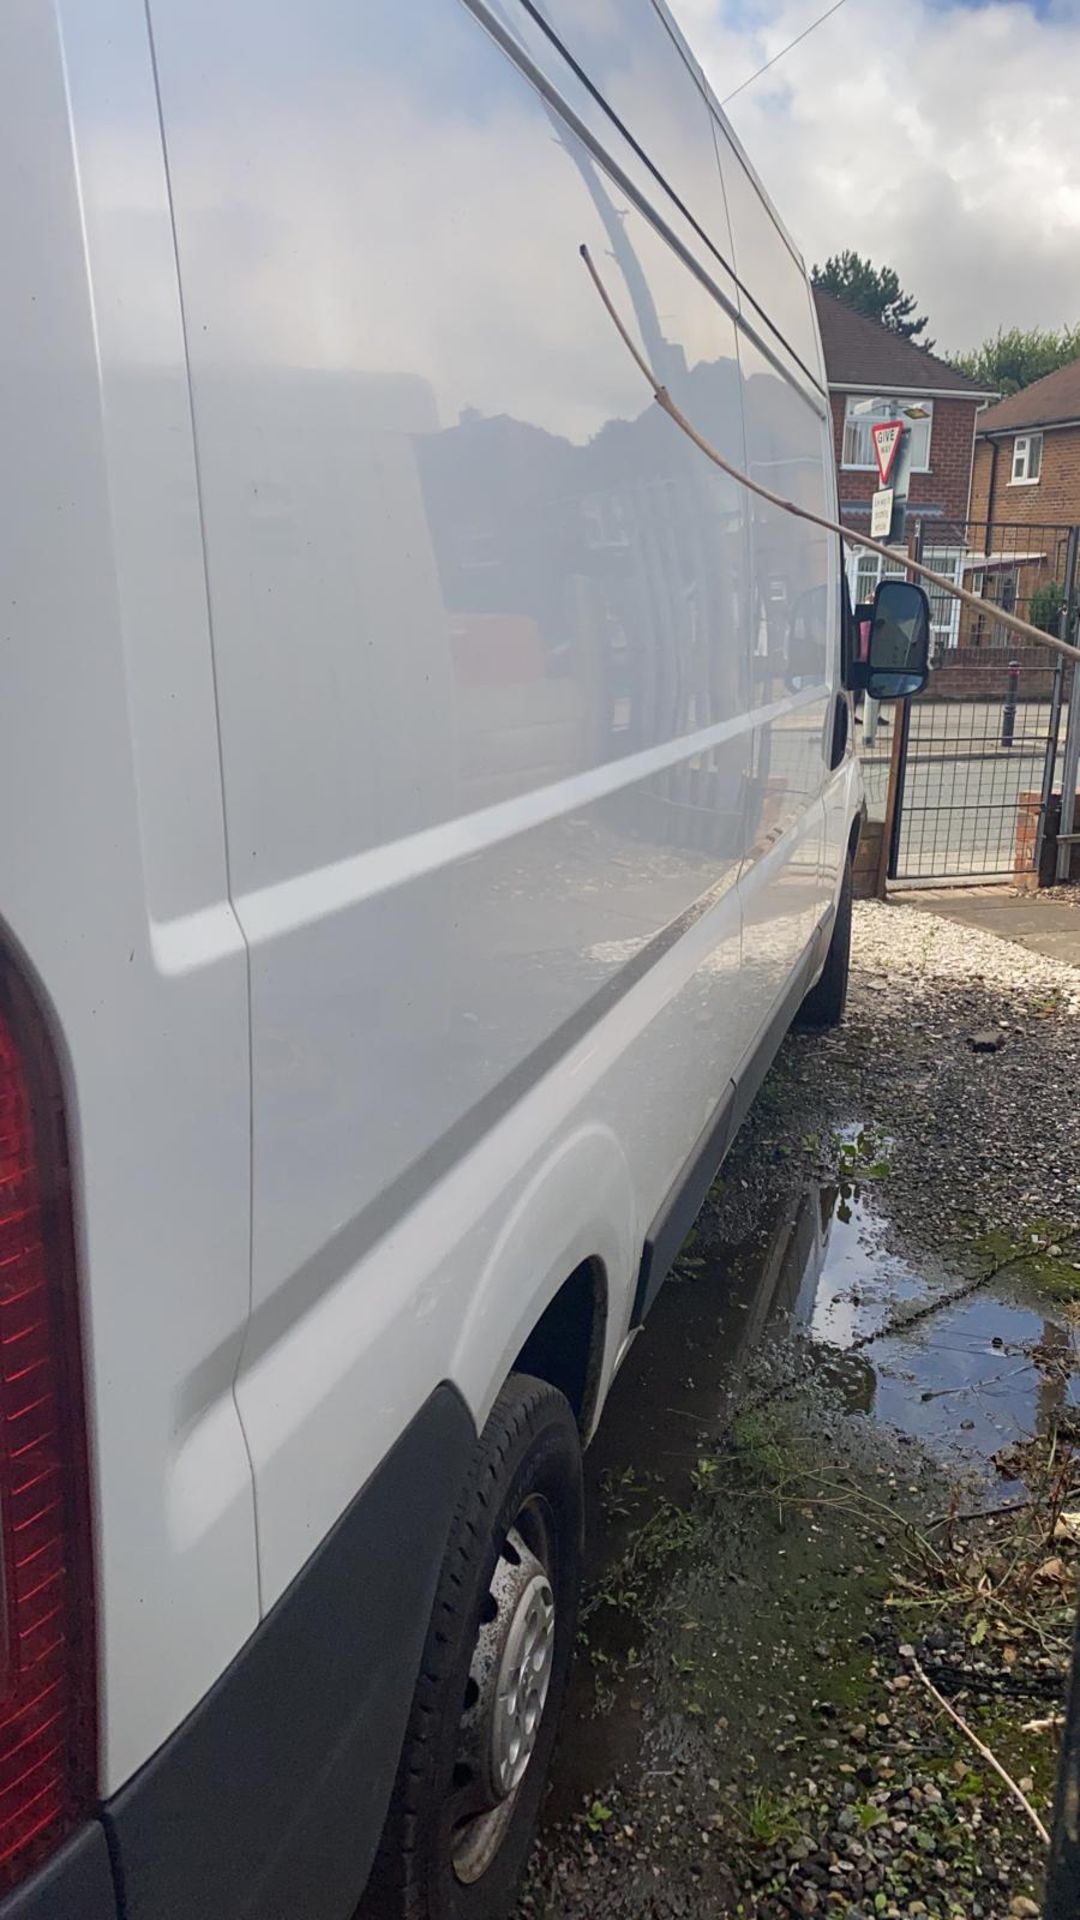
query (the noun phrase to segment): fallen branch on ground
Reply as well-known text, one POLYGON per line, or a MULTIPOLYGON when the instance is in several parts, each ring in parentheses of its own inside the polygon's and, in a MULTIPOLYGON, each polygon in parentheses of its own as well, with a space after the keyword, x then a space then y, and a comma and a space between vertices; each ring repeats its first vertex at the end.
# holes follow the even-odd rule
POLYGON ((909 1663, 916 1676, 938 1704, 988 1763, 992 1766, 1030 1819, 1045 1846, 1050 1847, 1050 1836, 1048 1830, 1023 1791, 990 1749, 979 1737, 934 1685, 927 1675, 914 1654, 909 1656, 909 1663))

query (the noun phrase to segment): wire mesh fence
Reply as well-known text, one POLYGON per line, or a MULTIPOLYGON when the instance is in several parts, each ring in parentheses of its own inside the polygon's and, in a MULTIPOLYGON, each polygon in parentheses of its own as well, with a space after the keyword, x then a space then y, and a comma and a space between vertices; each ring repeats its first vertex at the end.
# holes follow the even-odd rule
MULTIPOLYGON (((1021 643, 994 618, 997 608, 1013 612, 1045 629, 1074 639, 1077 620, 1077 529, 1062 526, 924 522, 919 533, 919 557, 981 598, 976 610, 940 590, 931 594, 933 663, 929 687, 917 700, 876 715, 867 703, 856 728, 871 817, 884 819, 895 728, 902 730, 896 751, 898 786, 888 873, 895 880, 928 881, 1023 878, 1035 871, 1063 732, 1070 673, 1051 649, 1021 643)), ((870 599, 877 578, 893 569, 873 555, 855 555, 851 582, 858 600, 870 599)))

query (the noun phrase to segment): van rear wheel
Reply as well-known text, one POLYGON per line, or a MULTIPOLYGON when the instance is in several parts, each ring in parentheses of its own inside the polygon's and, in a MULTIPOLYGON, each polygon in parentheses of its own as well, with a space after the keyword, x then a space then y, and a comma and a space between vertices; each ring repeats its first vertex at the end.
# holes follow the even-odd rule
POLYGON ((842 1022, 846 1006, 849 976, 852 928, 853 874, 852 857, 848 854, 846 861, 831 939, 823 971, 818 981, 805 998, 796 1017, 796 1025, 819 1030, 838 1026, 842 1022))
POLYGON ((513 1905, 530 1846, 571 1661, 581 1572, 583 1517, 581 1448, 574 1415, 564 1396, 545 1382, 517 1374, 504 1385, 479 1441, 475 1464, 451 1529, 386 1828, 361 1913, 369 1920, 499 1920, 513 1905))

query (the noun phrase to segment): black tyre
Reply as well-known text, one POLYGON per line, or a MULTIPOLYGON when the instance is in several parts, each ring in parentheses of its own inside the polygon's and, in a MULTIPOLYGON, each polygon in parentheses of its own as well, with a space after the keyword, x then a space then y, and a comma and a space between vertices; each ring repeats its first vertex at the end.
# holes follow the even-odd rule
POLYGON ((581 1452, 576 1422, 565 1396, 538 1379, 516 1374, 503 1387, 479 1441, 475 1464, 451 1529, 386 1828, 361 1912, 366 1920, 500 1920, 513 1906, 529 1850, 554 1740, 574 1643, 582 1558, 583 1508, 581 1452))
POLYGON ((832 935, 824 969, 818 981, 805 998, 796 1017, 796 1025, 816 1029, 835 1027, 842 1022, 846 1005, 850 965, 853 890, 852 861, 849 853, 846 862, 832 935))

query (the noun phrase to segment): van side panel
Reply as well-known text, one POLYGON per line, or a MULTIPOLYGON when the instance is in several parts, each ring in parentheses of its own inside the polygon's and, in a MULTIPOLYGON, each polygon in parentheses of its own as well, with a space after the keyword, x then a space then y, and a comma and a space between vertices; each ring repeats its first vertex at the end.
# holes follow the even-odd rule
MULTIPOLYGON (((787 708, 755 735, 755 792, 759 808, 742 880, 744 923, 743 960, 744 1010, 752 1024, 772 1015, 808 942, 828 914, 837 894, 835 809, 826 807, 835 702, 839 694, 840 650, 839 577, 835 539, 755 498, 752 507, 753 641, 756 702, 766 693, 787 708)), ((736 146, 718 107, 710 116, 730 219, 741 310, 756 327, 768 315, 770 358, 745 334, 739 335, 750 473, 771 490, 828 518, 836 514, 831 432, 820 343, 806 270, 736 146)))
POLYGON ((103 1791, 131 1775, 212 1685, 259 1620, 251 1472, 231 1387, 249 1312, 248 1183, 250 1127, 245 956, 228 898, 220 777, 190 411, 167 193, 144 10, 129 0, 57 8, 14 0, 0 11, 0 230, 5 238, 0 304, 0 572, 4 585, 0 646, 0 795, 7 827, 0 850, 0 912, 5 942, 23 957, 55 1027, 73 1158, 93 1486, 103 1791))
MULTIPOLYGON (((751 531, 754 603, 752 616, 754 705, 771 713, 754 735, 754 830, 741 880, 744 919, 742 993, 744 1016, 753 1027, 769 1020, 830 901, 824 874, 824 786, 838 643, 829 536, 755 498, 751 531)), ((769 488, 823 513, 829 509, 822 463, 822 421, 798 389, 774 371, 745 339, 740 344, 751 474, 769 488)))
MULTIPOLYGON (((620 0, 598 7, 586 0, 517 0, 526 20, 539 13, 569 58, 582 66, 607 108, 627 125, 692 218, 704 224, 739 282, 721 280, 771 357, 744 331, 739 336, 749 470, 771 488, 827 514, 831 497, 831 445, 819 338, 805 269, 734 143, 722 115, 708 100, 700 71, 661 6, 620 0), (714 157, 699 144, 694 132, 701 109, 708 119, 714 157)), ((751 704, 772 716, 754 730, 744 885, 743 979, 736 1013, 743 1056, 757 1045, 831 899, 823 801, 829 726, 838 668, 838 582, 827 537, 752 502, 751 704)), ((851 801, 845 789, 836 813, 851 801)))
MULTIPOLYGON (((627 315, 690 412, 735 460, 745 456, 733 321, 569 128, 460 4, 341 6, 151 0, 185 306, 218 683, 233 897, 251 952, 254 1107, 253 1319, 237 1390, 256 1473, 264 1602, 278 1594, 435 1384, 449 1373, 480 1420, 521 1342, 568 1271, 595 1257, 609 1283, 607 1371, 624 1334, 645 1229, 731 1080, 739 1044, 730 1009, 739 964, 741 867, 752 742, 746 512, 738 489, 708 467, 653 403, 604 314, 577 254, 587 240, 627 315)), ((703 166, 716 172, 707 115, 699 121, 703 166)))
POLYGON ((722 114, 716 110, 712 122, 731 226, 735 271, 756 305, 747 314, 765 314, 775 334, 788 348, 796 377, 810 375, 820 384, 819 400, 824 400, 825 378, 811 290, 803 262, 769 209, 730 134, 722 114))

